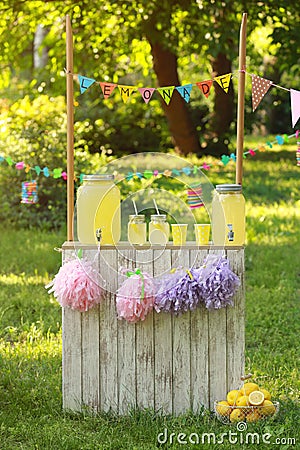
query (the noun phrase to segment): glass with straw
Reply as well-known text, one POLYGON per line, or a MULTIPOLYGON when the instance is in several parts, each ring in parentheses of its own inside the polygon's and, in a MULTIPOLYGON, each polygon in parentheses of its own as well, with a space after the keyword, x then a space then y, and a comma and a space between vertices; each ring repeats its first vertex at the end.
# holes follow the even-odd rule
POLYGON ((128 241, 133 245, 144 245, 146 242, 146 230, 145 215, 141 214, 139 214, 137 208, 136 204, 134 200, 132 200, 134 208, 135 214, 131 215, 129 215, 128 230, 128 241))
POLYGON ((149 240, 151 244, 158 245, 166 245, 169 239, 170 229, 169 223, 166 220, 166 214, 161 214, 157 206, 155 199, 152 199, 156 210, 156 214, 151 215, 151 220, 149 224, 149 240))

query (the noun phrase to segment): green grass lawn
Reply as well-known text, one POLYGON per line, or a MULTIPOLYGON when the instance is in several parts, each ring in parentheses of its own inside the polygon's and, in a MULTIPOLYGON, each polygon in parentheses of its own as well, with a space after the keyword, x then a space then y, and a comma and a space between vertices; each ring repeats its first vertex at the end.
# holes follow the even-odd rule
MULTIPOLYGON (((300 448, 299 419, 299 394, 300 390, 299 357, 300 308, 299 303, 300 269, 300 201, 299 182, 300 168, 296 168, 295 155, 296 145, 289 144, 244 160, 244 192, 247 204, 246 293, 246 372, 252 372, 256 380, 272 392, 274 398, 280 401, 280 413, 274 421, 248 425, 248 431, 260 435, 260 445, 243 442, 240 433, 238 443, 234 443, 235 436, 226 436, 221 444, 222 433, 235 432, 235 428, 221 425, 208 410, 196 415, 188 414, 178 417, 164 417, 151 411, 132 410, 125 418, 111 414, 100 414, 93 417, 86 413, 78 414, 63 412, 61 392, 61 311, 59 305, 47 293, 44 287, 59 269, 61 255, 53 250, 65 240, 64 233, 48 233, 36 230, 12 230, 2 225, 0 229, 1 248, 0 263, 0 448, 6 450, 24 449, 63 450, 123 449, 188 448, 242 449, 253 448, 300 448), (207 439, 203 445, 194 445, 193 432, 202 438, 202 433, 215 433, 217 442, 208 444, 207 439), (156 437, 168 429, 168 444, 159 444, 156 437), (179 433, 184 433, 193 441, 184 445, 177 440, 179 433), (262 441, 264 433, 270 433, 266 443, 262 441), (274 444, 277 438, 281 444, 274 444)), ((234 182, 235 163, 230 163, 226 168, 216 165, 208 175, 212 183, 234 182)))

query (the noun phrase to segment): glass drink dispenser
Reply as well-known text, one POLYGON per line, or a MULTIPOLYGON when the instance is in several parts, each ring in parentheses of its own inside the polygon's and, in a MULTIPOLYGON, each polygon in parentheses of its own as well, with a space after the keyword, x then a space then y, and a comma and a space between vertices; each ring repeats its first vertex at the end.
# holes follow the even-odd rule
POLYGON ((120 196, 120 192, 114 181, 114 175, 108 174, 99 174, 95 175, 85 175, 83 178, 83 184, 79 188, 77 192, 77 229, 78 239, 81 243, 90 244, 97 244, 96 231, 100 229, 101 239, 101 245, 111 244, 114 245, 120 240, 121 228, 120 196))
POLYGON ((212 203, 212 237, 214 245, 227 246, 240 246, 245 244, 245 200, 242 193, 242 186, 237 184, 223 184, 215 186, 216 188, 212 203))

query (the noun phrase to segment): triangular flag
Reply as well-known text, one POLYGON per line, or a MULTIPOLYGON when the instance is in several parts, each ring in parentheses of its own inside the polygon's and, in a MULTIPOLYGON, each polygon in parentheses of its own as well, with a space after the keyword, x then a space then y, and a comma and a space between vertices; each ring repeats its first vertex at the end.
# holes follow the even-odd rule
POLYGON ((215 80, 225 92, 228 93, 230 83, 231 75, 233 74, 229 73, 214 78, 214 82, 215 80))
POLYGON ((176 89, 187 103, 189 102, 190 98, 190 96, 193 84, 187 84, 185 85, 176 87, 176 89))
POLYGON ((119 90, 121 95, 121 97, 124 103, 126 103, 133 91, 136 89, 135 86, 118 85, 119 90))
POLYGON ((210 93, 210 89, 213 83, 213 80, 206 80, 202 82, 197 82, 196 84, 201 91, 202 91, 204 95, 208 98, 208 97, 210 93))
POLYGON ((291 106, 292 120, 292 124, 293 128, 294 128, 300 116, 300 91, 292 89, 290 89, 291 106))
POLYGON ((152 96, 154 91, 155 91, 155 88, 138 88, 138 90, 141 94, 143 99, 147 104, 149 102, 152 96))
POLYGON ((95 81, 94 79, 88 78, 84 76, 78 75, 78 79, 80 88, 80 92, 81 94, 85 92, 95 81))
POLYGON ((157 88, 157 89, 165 102, 168 105, 170 103, 173 92, 175 88, 175 86, 167 86, 169 87, 165 87, 157 88))
POLYGON ((272 81, 263 78, 256 75, 252 74, 252 108, 254 112, 256 108, 257 108, 265 94, 266 94, 272 84, 272 81))
POLYGON ((105 99, 109 98, 109 97, 113 91, 116 86, 117 85, 113 83, 103 82, 99 82, 100 86, 105 99))

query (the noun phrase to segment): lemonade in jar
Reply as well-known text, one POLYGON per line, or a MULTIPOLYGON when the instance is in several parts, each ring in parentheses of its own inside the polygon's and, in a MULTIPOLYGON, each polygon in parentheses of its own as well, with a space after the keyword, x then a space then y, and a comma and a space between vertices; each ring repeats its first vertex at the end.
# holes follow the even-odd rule
POLYGON ((93 244, 97 243, 96 232, 100 229, 101 239, 101 245, 111 244, 114 245, 119 242, 121 231, 120 194, 118 187, 114 184, 114 175, 108 174, 100 174, 98 175, 85 175, 83 178, 83 184, 79 188, 77 192, 77 228, 78 240, 82 243, 89 244, 93 244))
POLYGON ((245 200, 242 193, 242 186, 238 184, 222 184, 216 186, 216 188, 212 203, 212 237, 214 245, 240 246, 245 244, 245 200))
POLYGON ((128 240, 131 244, 136 245, 144 245, 146 242, 146 230, 145 215, 141 214, 137 214, 133 215, 129 215, 128 229, 128 240))
POLYGON ((170 228, 169 224, 166 220, 166 215, 164 214, 157 214, 155 215, 151 215, 151 220, 149 224, 149 240, 151 244, 161 245, 165 245, 168 241, 169 240, 170 228))

